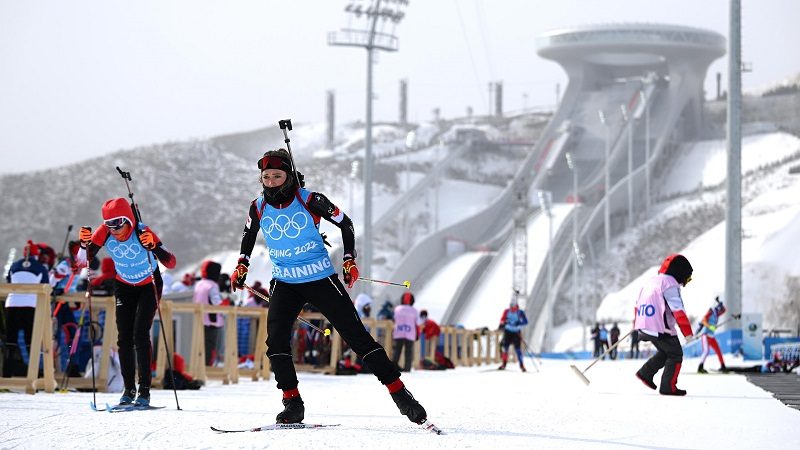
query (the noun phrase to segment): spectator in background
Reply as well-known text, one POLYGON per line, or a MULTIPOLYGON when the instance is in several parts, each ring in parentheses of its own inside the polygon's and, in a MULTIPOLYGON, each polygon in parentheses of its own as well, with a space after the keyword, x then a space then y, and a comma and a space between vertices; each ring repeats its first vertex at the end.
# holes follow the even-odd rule
MULTIPOLYGON (((200 270, 201 274, 201 280, 194 286, 193 302, 199 304, 216 306, 222 303, 218 282, 220 274, 221 268, 220 264, 210 260, 202 262, 200 270)), ((206 360, 206 365, 214 366, 217 359, 218 351, 217 345, 219 333, 224 323, 223 315, 216 313, 207 313, 203 315, 204 331, 204 340, 206 360)))
POLYGON ((354 303, 358 314, 360 319, 369 318, 371 313, 371 309, 372 299, 368 294, 361 292, 356 298, 354 303))
POLYGON ((35 244, 38 248, 38 261, 46 267, 48 271, 52 269, 55 265, 57 261, 57 255, 54 249, 46 243, 40 242, 41 243, 35 244))
POLYGON ((394 305, 388 300, 386 300, 377 314, 376 319, 379 320, 394 320, 394 305))
POLYGON ((407 291, 401 297, 401 304, 395 307, 394 311, 393 350, 392 362, 399 367, 398 362, 402 351, 404 354, 404 363, 400 370, 404 372, 410 372, 413 359, 413 351, 414 343, 418 337, 417 322, 418 312, 413 306, 415 300, 413 294, 407 291))
POLYGON ((610 346, 614 347, 610 354, 609 353, 610 359, 615 360, 618 354, 618 348, 614 345, 619 341, 620 331, 616 322, 615 322, 610 330, 609 335, 609 341, 610 346))
POLYGON ((600 337, 600 325, 596 322, 594 326, 590 331, 591 335, 590 335, 594 345, 593 356, 594 358, 600 356, 602 347, 600 337))
POLYGON ((419 323, 421 339, 421 349, 422 359, 425 359, 425 355, 431 351, 426 348, 429 346, 437 347, 437 343, 441 332, 439 325, 434 321, 428 318, 428 310, 420 310, 419 323))
POLYGON ((639 334, 638 330, 633 330, 631 334, 631 340, 630 359, 638 359, 640 355, 639 344, 640 339, 639 338, 639 334))
MULTIPOLYGON (((608 339, 609 341, 609 334, 606 328, 604 323, 600 323, 600 328, 598 333, 598 337, 600 345, 599 354, 603 354, 607 350, 609 346, 608 339)), ((605 356, 602 358, 605 359, 605 356)))
MULTIPOLYGON (((27 363, 19 346, 19 332, 23 331, 25 350, 29 356, 30 350, 37 298, 37 294, 21 293, 10 293, 7 297, 5 303, 5 313, 6 331, 4 339, 6 350, 4 354, 3 377, 25 376, 27 372, 27 363)), ((39 248, 30 239, 23 249, 23 258, 16 261, 11 265, 6 276, 6 282, 20 284, 49 283, 48 268, 38 260, 39 248)), ((34 356, 38 358, 38 351, 34 356)))
POLYGON ((171 293, 177 293, 190 291, 193 287, 195 281, 193 273, 185 273, 181 281, 179 282, 174 282, 171 287, 171 293))
MULTIPOLYGON (((251 292, 250 292, 247 299, 248 304, 253 304, 264 307, 268 307, 268 301, 261 297, 251 292)), ((255 281, 252 287, 253 290, 261 294, 266 297, 269 297, 269 291, 264 287, 260 281, 255 281)))
POLYGON ((106 257, 102 259, 100 266, 101 274, 91 279, 92 295, 101 296, 109 296, 113 295, 116 275, 116 269, 113 259, 109 257, 106 257))

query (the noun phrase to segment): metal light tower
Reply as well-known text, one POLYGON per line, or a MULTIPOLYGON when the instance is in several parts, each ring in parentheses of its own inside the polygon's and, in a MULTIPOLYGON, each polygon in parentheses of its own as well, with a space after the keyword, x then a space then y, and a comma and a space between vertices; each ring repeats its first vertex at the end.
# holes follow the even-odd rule
POLYGON ((610 248, 610 180, 610 161, 611 129, 605 114, 602 110, 598 111, 600 123, 606 127, 606 135, 604 153, 605 160, 604 175, 604 194, 605 198, 604 213, 604 223, 605 249, 607 253, 610 248))
MULTIPOLYGON (((742 71, 741 58, 741 5, 740 0, 730 0, 729 33, 729 91, 727 105, 727 181, 726 243, 725 288, 725 300, 730 311, 734 313, 742 313, 741 295, 742 281, 741 241, 742 235, 741 206, 741 112, 742 107, 741 76, 742 71)), ((734 320, 730 325, 730 329, 740 328, 739 320, 734 320)))
MULTIPOLYGON (((394 29, 406 14, 401 10, 408 5, 408 0, 352 0, 345 8, 349 18, 348 26, 337 32, 328 33, 328 44, 334 46, 360 47, 367 50, 366 111, 364 174, 365 197, 364 202, 364 228, 363 251, 359 258, 364 277, 372 277, 372 171, 373 166, 372 143, 372 110, 373 90, 372 69, 375 50, 398 51, 398 39, 394 34, 394 29)), ((371 283, 365 286, 366 293, 371 294, 371 283)))
POLYGON ((578 243, 578 193, 577 170, 576 161, 571 153, 567 152, 565 155, 569 169, 572 171, 573 179, 573 196, 572 229, 573 260, 572 269, 574 318, 577 319, 579 310, 578 301, 578 270, 580 253, 578 243))
POLYGON ((647 97, 643 90, 639 90, 640 100, 644 103, 645 107, 645 187, 646 211, 649 212, 651 204, 650 195, 651 190, 650 181, 650 105, 647 97))
POLYGON ((622 117, 626 124, 627 128, 627 138, 628 143, 627 160, 628 171, 627 180, 628 206, 628 217, 627 224, 628 228, 631 228, 633 224, 633 181, 632 177, 633 169, 633 133, 634 117, 628 113, 625 105, 620 105, 622 117))

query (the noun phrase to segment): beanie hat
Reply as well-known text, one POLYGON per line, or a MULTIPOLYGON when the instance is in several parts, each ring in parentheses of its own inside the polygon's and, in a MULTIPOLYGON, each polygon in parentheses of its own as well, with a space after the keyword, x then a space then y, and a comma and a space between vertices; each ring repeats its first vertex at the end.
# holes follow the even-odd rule
POLYGON ((663 261, 659 271, 660 274, 665 274, 670 275, 681 285, 685 286, 691 277, 693 269, 687 258, 679 254, 671 254, 663 261))
POLYGON ((414 295, 410 292, 406 292, 402 294, 401 299, 401 304, 406 305, 413 305, 415 301, 414 295))
POLYGON ((205 260, 201 265, 200 271, 202 279, 209 279, 214 281, 218 281, 220 275, 221 269, 221 265, 211 260, 205 260))
POLYGON ((128 201, 123 198, 114 198, 116 199, 111 199, 105 202, 102 207, 102 213, 103 221, 120 217, 125 217, 132 226, 135 222, 133 212, 128 201))
POLYGON ((32 240, 28 240, 23 250, 23 254, 27 256, 38 256, 39 252, 39 247, 35 244, 34 244, 32 240))

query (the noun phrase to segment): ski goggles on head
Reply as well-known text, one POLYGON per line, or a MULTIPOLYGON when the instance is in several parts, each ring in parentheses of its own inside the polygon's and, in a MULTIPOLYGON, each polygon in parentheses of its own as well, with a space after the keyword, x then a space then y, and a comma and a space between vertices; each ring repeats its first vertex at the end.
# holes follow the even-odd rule
POLYGON ((692 277, 690 276, 685 280, 684 285, 685 287, 691 280, 692 282, 692 277))
POLYGON ((283 159, 279 157, 275 156, 269 156, 269 155, 261 158, 258 163, 258 167, 260 170, 271 169, 277 169, 287 171, 291 171, 291 168, 287 162, 283 159))
POLYGON ((104 221, 105 226, 112 230, 118 230, 122 228, 128 221, 127 217, 118 217, 110 219, 104 221))

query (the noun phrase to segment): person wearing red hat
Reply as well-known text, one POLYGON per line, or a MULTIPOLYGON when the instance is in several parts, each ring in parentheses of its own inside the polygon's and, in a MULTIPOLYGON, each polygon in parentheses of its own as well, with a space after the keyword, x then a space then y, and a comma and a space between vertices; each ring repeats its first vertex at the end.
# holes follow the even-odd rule
POLYGON ((680 291, 691 279, 693 269, 687 258, 679 254, 672 254, 663 261, 657 275, 646 281, 639 294, 635 309, 634 330, 638 330, 641 341, 650 341, 658 351, 636 372, 636 377, 648 387, 654 390, 658 388, 661 395, 685 396, 687 391, 677 388, 677 382, 681 367, 683 356, 682 348, 674 328, 677 324, 684 336, 688 337, 692 335, 692 328, 685 311, 680 291), (664 367, 660 388, 653 382, 653 376, 664 367))
MULTIPOLYGON (((4 340, 6 349, 4 353, 3 376, 25 376, 27 368, 18 345, 18 332, 23 331, 25 347, 30 350, 36 303, 36 294, 12 293, 7 296, 4 309, 6 326, 4 340)), ((39 247, 29 239, 23 249, 23 258, 12 263, 5 278, 8 283, 22 283, 26 284, 39 283, 49 283, 48 268, 38 260, 39 252, 39 247)))
POLYGON ((155 233, 143 223, 137 223, 131 205, 123 198, 115 198, 105 202, 102 207, 103 224, 94 230, 85 226, 79 230, 80 248, 75 261, 79 267, 85 265, 104 247, 114 262, 116 272, 114 290, 120 363, 125 389, 119 403, 148 406, 150 399, 152 346, 150 336, 150 331, 163 285, 158 263, 172 270, 176 264, 175 256, 166 248, 155 233), (138 368, 139 387, 138 398, 135 382, 135 373, 138 368))
POLYGON ((300 396, 290 345, 293 324, 306 302, 314 305, 331 323, 350 346, 368 365, 380 382, 386 386, 401 413, 413 422, 421 424, 427 419, 426 411, 404 386, 397 368, 388 357, 385 351, 365 329, 345 288, 337 275, 327 251, 324 247, 325 241, 319 230, 320 219, 324 219, 341 230, 343 245, 343 280, 351 289, 360 275, 356 264, 355 235, 351 219, 322 194, 304 189, 303 176, 295 170, 291 156, 286 149, 267 151, 258 161, 262 194, 251 202, 243 233, 239 262, 231 276, 232 289, 242 288, 246 278, 251 253, 260 229, 267 245, 272 266, 271 297, 267 322, 267 351, 278 387, 283 393, 282 403, 285 409, 276 416, 277 423, 300 423, 304 418, 304 403, 300 396))

